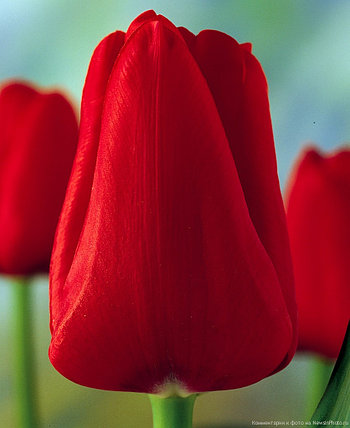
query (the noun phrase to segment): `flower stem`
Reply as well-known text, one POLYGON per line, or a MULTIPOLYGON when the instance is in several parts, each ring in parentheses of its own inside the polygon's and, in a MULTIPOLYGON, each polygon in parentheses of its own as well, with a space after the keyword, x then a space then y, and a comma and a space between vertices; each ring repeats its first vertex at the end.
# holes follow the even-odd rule
POLYGON ((32 332, 30 304, 30 297, 31 287, 27 278, 15 278, 12 285, 14 292, 15 307, 14 310, 14 354, 13 358, 14 364, 14 373, 15 385, 17 425, 20 428, 34 428, 38 426, 35 409, 35 400, 33 376, 33 353, 32 332))
POLYGON ((179 396, 164 398, 162 398, 156 395, 149 395, 152 407, 153 419, 153 428, 192 428, 192 419, 194 403, 197 395, 193 394, 185 398, 177 397, 179 396))

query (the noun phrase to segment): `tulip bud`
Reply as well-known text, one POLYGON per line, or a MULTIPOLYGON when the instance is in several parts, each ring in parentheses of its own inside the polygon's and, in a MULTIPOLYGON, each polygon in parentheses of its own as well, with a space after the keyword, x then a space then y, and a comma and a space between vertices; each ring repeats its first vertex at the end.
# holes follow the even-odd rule
POLYGON ((76 147, 78 136, 77 121, 71 106, 63 96, 57 93, 41 93, 23 83, 16 82, 3 86, 0 94, 0 273, 24 275, 48 271, 55 230, 63 201, 76 147))
POLYGON ((299 349, 319 353, 330 358, 337 358, 350 316, 350 175, 350 150, 344 150, 328 155, 322 154, 315 149, 308 149, 300 156, 290 180, 287 194, 287 216, 295 274, 297 302, 299 310, 299 349))
POLYGON ((85 85, 82 103, 80 142, 56 238, 50 274, 52 339, 49 354, 54 367, 68 378, 82 385, 110 390, 136 391, 183 396, 193 392, 237 388, 256 382, 284 367, 294 355, 296 340, 296 313, 292 270, 284 211, 278 182, 265 76, 260 66, 247 45, 239 45, 234 39, 220 32, 206 30, 196 36, 150 11, 138 17, 125 33, 118 31, 105 38, 96 49, 91 61, 85 85))

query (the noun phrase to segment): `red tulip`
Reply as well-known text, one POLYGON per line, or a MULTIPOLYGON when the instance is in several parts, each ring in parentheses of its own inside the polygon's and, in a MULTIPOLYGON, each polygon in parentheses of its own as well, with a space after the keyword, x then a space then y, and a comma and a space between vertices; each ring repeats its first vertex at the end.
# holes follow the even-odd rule
POLYGON ((350 150, 345 150, 325 156, 312 148, 303 153, 296 166, 290 180, 287 201, 287 216, 295 274, 297 299, 300 325, 299 340, 299 348, 316 352, 331 358, 337 358, 350 316, 350 150))
POLYGON ((51 333, 50 358, 57 371, 79 384, 102 389, 165 393, 167 383, 180 393, 236 388, 253 383, 283 368, 291 359, 295 350, 295 304, 292 272, 284 211, 278 183, 265 77, 259 64, 246 45, 240 45, 230 37, 217 31, 203 31, 197 36, 150 11, 138 17, 125 33, 118 31, 105 38, 96 49, 91 61, 83 94, 80 142, 56 239, 51 267, 51 333))
POLYGON ((55 230, 63 201, 78 138, 76 117, 70 105, 64 97, 57 93, 40 93, 25 84, 16 82, 4 86, 0 93, 0 272, 18 275, 48 271, 55 230))

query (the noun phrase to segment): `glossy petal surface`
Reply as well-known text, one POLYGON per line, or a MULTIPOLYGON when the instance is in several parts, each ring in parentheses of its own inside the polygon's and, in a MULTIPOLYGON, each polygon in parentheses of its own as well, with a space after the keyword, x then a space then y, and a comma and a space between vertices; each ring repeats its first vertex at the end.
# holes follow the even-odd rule
POLYGON ((330 358, 337 358, 350 316, 350 198, 350 150, 344 150, 332 155, 324 155, 312 148, 302 154, 290 179, 287 203, 287 215, 295 273, 300 323, 300 333, 299 348, 319 353, 330 358))
POLYGON ((26 84, 12 83, 4 86, 0 94, 0 266, 0 272, 11 274, 29 274, 48 271, 55 230, 62 205, 78 138, 77 122, 71 106, 63 96, 57 93, 40 93, 26 84))
POLYGON ((82 129, 77 157, 86 168, 75 165, 57 236, 51 271, 51 332, 50 359, 58 371, 75 382, 96 388, 160 393, 167 383, 174 383, 187 392, 237 388, 257 381, 282 367, 294 351, 295 311, 292 274, 284 216, 278 185, 265 81, 261 85, 261 95, 254 92, 253 85, 260 87, 261 77, 255 77, 254 66, 246 86, 242 75, 248 51, 227 36, 213 31, 214 41, 198 38, 201 49, 197 55, 194 36, 152 12, 146 12, 131 24, 123 45, 111 52, 98 47, 91 62, 85 92, 98 71, 97 66, 105 61, 109 76, 101 96, 102 109, 89 119, 101 125, 92 131, 82 129), (231 59, 232 94, 237 92, 237 102, 226 102, 209 68, 220 70, 213 52, 215 43, 222 44, 221 51, 231 59), (257 138, 266 149, 258 148, 271 168, 266 178, 263 171, 256 172, 246 157, 251 155, 248 149, 237 149, 245 133, 247 139, 257 138), (252 201, 254 188, 263 189, 266 196, 270 185, 269 200, 252 201), (259 119, 254 119, 253 99, 242 103, 244 97, 257 99, 261 107, 259 119), (87 194, 82 210, 74 195, 75 187, 87 194), (251 133, 240 128, 243 114, 245 123, 257 121, 251 133), (70 240, 70 228, 79 227, 80 236, 70 240), (244 175, 248 164, 253 178, 244 175), (267 221, 272 212, 274 223, 267 221), (84 152, 88 145, 96 149, 84 152), (261 203, 272 205, 265 209, 261 203))
POLYGON ((227 35, 214 30, 205 30, 195 36, 186 30, 180 29, 191 51, 208 83, 225 131, 235 163, 251 219, 259 237, 274 265, 293 325, 293 344, 283 366, 287 364, 294 355, 297 340, 296 315, 293 281, 292 266, 288 261, 290 257, 289 243, 284 212, 277 175, 273 136, 268 101, 266 79, 259 63, 250 52, 251 44, 240 45, 227 35))

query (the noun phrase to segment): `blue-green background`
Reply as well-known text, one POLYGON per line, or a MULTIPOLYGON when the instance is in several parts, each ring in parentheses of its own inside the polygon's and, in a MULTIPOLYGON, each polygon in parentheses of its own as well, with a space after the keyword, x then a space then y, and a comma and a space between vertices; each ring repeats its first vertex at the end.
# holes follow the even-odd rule
MULTIPOLYGON (((34 81, 40 85, 62 88, 78 106, 87 68, 93 49, 104 36, 117 29, 126 30, 131 20, 143 11, 151 8, 166 16, 178 26, 184 26, 196 33, 205 28, 221 30, 231 35, 240 42, 252 42, 254 53, 263 65, 270 87, 270 101, 280 179, 283 187, 293 161, 303 145, 312 141, 325 149, 333 149, 349 140, 350 126, 350 2, 346 0, 182 0, 175 1, 115 0, 0 0, 0 80, 18 78, 34 81)), ((69 382, 53 370, 47 359, 47 349, 49 341, 48 319, 47 282, 45 278, 37 278, 33 289, 34 335, 36 339, 36 354, 40 411, 43 427, 66 428, 151 427, 151 415, 146 396, 98 391, 81 387, 69 382)), ((307 390, 310 383, 310 357, 298 356, 287 370, 254 386, 235 391, 208 393, 199 398, 195 410, 195 427, 232 426, 232 421, 250 426, 252 420, 304 420, 307 415, 307 390)), ((4 277, 0 285, 0 426, 5 428, 14 426, 14 409, 12 401, 11 354, 11 328, 12 304, 11 287, 4 277)))

